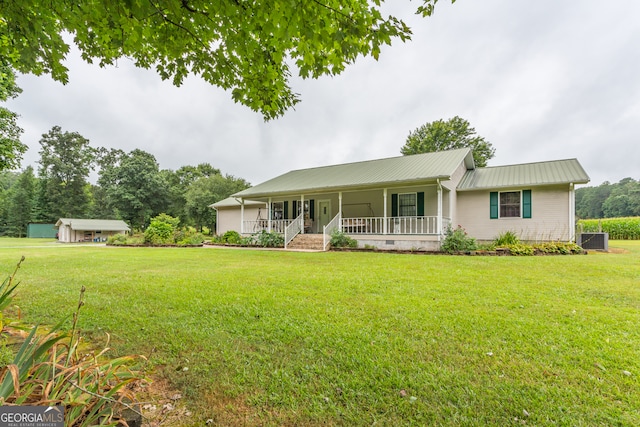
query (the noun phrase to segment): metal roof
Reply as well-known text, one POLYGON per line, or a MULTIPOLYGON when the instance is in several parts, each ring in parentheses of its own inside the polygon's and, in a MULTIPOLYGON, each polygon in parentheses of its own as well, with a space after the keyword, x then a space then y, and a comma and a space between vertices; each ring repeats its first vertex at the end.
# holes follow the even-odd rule
POLYGON ((291 171, 233 195, 240 198, 262 197, 275 195, 309 193, 352 188, 363 188, 384 185, 400 185, 429 180, 444 179, 450 179, 455 170, 464 162, 468 169, 472 169, 474 165, 471 150, 467 148, 459 149, 351 163, 291 171))
POLYGON ((583 184, 588 183, 590 179, 576 158, 561 160, 522 164, 503 166, 480 168, 473 170, 468 170, 458 186, 458 191, 528 186, 538 186, 560 184, 583 184))
POLYGON ((70 226, 72 230, 83 231, 92 231, 96 230, 107 231, 126 231, 130 230, 129 226, 124 221, 120 220, 87 219, 60 218, 55 225, 57 228, 61 225, 70 226))
MULTIPOLYGON (((208 206, 211 208, 215 208, 216 209, 220 208, 233 207, 238 207, 241 205, 240 200, 234 197, 229 197, 219 201, 208 206)), ((251 200, 244 200, 244 206, 265 206, 266 202, 255 201, 251 200)))

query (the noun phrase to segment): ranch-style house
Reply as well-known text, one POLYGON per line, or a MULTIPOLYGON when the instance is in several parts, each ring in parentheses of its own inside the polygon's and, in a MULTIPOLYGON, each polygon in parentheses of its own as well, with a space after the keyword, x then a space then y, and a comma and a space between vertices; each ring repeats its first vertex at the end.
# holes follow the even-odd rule
POLYGON ((340 230, 357 240, 360 246, 370 245, 382 249, 406 249, 437 250, 447 228, 461 226, 473 237, 481 241, 493 239, 501 233, 511 230, 525 241, 571 241, 575 239, 575 185, 589 183, 589 178, 577 159, 570 159, 480 168, 475 167, 471 150, 467 148, 291 171, 238 193, 210 206, 217 210, 217 234, 232 230, 248 235, 264 230, 284 233, 286 245, 299 235, 311 233, 328 235, 335 230, 340 230))

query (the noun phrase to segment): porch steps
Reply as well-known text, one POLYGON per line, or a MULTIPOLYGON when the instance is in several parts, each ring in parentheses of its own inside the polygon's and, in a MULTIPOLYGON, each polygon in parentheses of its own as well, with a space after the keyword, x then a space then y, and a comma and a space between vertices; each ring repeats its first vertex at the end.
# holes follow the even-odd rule
POLYGON ((323 234, 299 234, 287 245, 287 249, 294 250, 310 250, 323 251, 323 234))

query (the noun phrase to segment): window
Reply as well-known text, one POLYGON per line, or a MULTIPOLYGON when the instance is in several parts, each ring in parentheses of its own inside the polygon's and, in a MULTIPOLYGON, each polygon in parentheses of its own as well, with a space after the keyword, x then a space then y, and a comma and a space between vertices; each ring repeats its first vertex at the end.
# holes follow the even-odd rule
POLYGON ((406 216, 424 216, 425 206, 425 192, 418 192, 416 193, 399 193, 401 194, 393 193, 391 196, 391 217, 406 216))
POLYGON ((531 190, 521 190, 523 191, 493 192, 490 193, 490 219, 505 218, 532 218, 532 205, 531 190))
POLYGON ((519 190, 515 192, 500 192, 500 217, 502 218, 515 217, 519 218, 521 209, 521 199, 520 201, 521 194, 519 190))
POLYGON ((416 193, 404 193, 404 194, 398 194, 399 216, 417 216, 417 200, 416 193))
POLYGON ((275 220, 283 219, 284 217, 284 203, 282 202, 273 202, 272 205, 272 214, 271 218, 275 220))

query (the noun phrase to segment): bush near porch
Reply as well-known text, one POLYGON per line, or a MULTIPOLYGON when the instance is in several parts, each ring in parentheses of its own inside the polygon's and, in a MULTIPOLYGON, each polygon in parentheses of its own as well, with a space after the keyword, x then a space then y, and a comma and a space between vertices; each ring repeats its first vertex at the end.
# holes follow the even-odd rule
POLYGON ((28 262, 21 271, 21 290, 16 300, 26 321, 34 323, 58 318, 83 284, 87 288, 82 325, 88 337, 99 339, 109 331, 116 354, 148 353, 156 376, 166 379, 186 397, 193 415, 181 419, 183 425, 202 425, 211 419, 213 425, 452 425, 640 425, 637 403, 640 399, 640 288, 640 245, 631 241, 610 241, 610 248, 616 252, 576 257, 422 257, 377 253, 339 252, 313 253, 200 249, 185 251, 178 249, 79 247, 14 247, 10 239, 0 239, 0 266, 12 265, 18 254, 26 254, 28 262))

